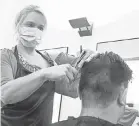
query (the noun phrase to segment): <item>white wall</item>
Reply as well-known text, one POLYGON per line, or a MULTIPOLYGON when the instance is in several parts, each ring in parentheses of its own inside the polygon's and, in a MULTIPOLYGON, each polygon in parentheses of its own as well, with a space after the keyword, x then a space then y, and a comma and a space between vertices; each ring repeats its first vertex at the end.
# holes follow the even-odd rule
POLYGON ((118 20, 114 22, 112 22, 106 25, 99 27, 94 28, 92 32, 92 36, 84 37, 79 37, 78 33, 78 30, 74 30, 74 29, 71 31, 66 30, 62 30, 50 29, 50 31, 48 30, 49 32, 47 32, 46 37, 46 43, 44 43, 40 46, 42 47, 46 47, 44 45, 48 43, 49 47, 65 46, 69 46, 71 53, 75 53, 74 54, 77 52, 77 48, 79 51, 79 46, 83 44, 83 48, 88 48, 94 50, 96 49, 96 43, 106 41, 110 41, 122 39, 126 39, 130 38, 139 37, 139 15, 139 11, 134 11, 130 13, 125 15, 118 20), (51 42, 48 41, 52 40, 51 41, 51 42), (54 36, 56 37, 51 37, 54 36), (53 44, 54 43, 56 44, 53 44))
POLYGON ((69 52, 70 54, 74 54, 75 52, 79 51, 80 48, 79 47, 80 44, 78 35, 76 31, 74 31, 60 30, 54 29, 50 28, 52 29, 47 29, 45 37, 42 43, 39 47, 39 49, 51 48, 60 47, 69 47, 69 52))
POLYGON ((118 20, 116 21, 103 26, 95 28, 96 29, 93 29, 92 37, 84 38, 82 39, 81 37, 81 42, 83 46, 89 48, 93 48, 94 50, 96 42, 111 41, 121 39, 133 38, 134 37, 139 37, 139 15, 138 17, 139 11, 133 11, 133 12, 126 15, 125 15, 118 20))

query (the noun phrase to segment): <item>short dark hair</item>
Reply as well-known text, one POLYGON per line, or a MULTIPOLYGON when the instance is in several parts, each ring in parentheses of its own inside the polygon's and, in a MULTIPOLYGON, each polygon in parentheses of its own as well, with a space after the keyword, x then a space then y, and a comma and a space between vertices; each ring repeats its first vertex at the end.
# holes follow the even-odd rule
POLYGON ((132 78, 132 71, 122 58, 119 55, 112 52, 107 52, 103 53, 99 53, 90 60, 92 61, 86 62, 85 62, 81 70, 81 76, 79 86, 79 90, 80 96, 86 95, 84 93, 84 91, 90 91, 90 89, 92 94, 94 95, 99 93, 100 94, 98 98, 101 102, 102 101, 108 102, 114 100, 115 94, 123 82, 126 89, 127 85, 128 87, 128 83, 132 78))

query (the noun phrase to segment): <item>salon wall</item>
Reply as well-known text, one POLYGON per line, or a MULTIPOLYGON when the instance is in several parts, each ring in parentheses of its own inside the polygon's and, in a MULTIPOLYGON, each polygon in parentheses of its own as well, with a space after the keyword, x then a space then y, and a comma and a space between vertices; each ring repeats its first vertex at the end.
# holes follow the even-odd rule
MULTIPOLYGON (((112 41, 121 39, 125 39, 139 37, 139 23, 138 25, 139 19, 139 15, 138 17, 139 11, 134 11, 132 12, 127 14, 122 16, 122 17, 117 20, 113 22, 111 22, 106 25, 100 26, 102 27, 97 27, 93 28, 92 35, 93 36, 84 37, 80 37, 78 33, 78 30, 60 30, 48 29, 45 40, 40 46, 42 48, 46 47, 43 45, 48 45, 51 49, 51 47, 68 46, 70 52, 68 53, 75 54, 79 50, 79 46, 82 45, 84 49, 85 48, 86 48, 94 50, 96 49, 96 43, 106 41, 112 41), (54 36, 56 37, 51 37, 54 36), (53 44, 54 43, 56 44, 53 44)), ((134 49, 134 44, 133 47, 134 49)))
POLYGON ((112 41, 122 39, 126 39, 130 38, 139 37, 139 25, 138 20, 139 22, 139 15, 138 17, 139 11, 132 11, 132 12, 125 15, 124 15, 120 18, 114 22, 109 23, 106 25, 99 27, 93 29, 92 33, 92 37, 80 38, 81 44, 82 42, 83 47, 88 48, 95 49, 95 44, 98 42, 108 41, 112 41))
MULTIPOLYGON (((107 41, 111 41, 123 39, 134 38, 139 37, 139 15, 139 11, 133 11, 129 13, 126 13, 128 14, 122 16, 118 19, 105 25, 98 27, 93 28, 92 35, 93 36, 84 37, 80 37, 78 33, 78 30, 64 30, 58 31, 60 30, 54 30, 48 29, 49 32, 47 32, 45 42, 46 40, 46 43, 42 43, 41 47, 45 47, 43 46, 48 43, 49 47, 51 47, 56 46, 54 47, 63 46, 68 46, 70 52, 68 53, 75 54, 79 50, 79 46, 82 45, 84 49, 85 48, 92 49, 92 50, 96 50, 96 43, 101 42, 107 41), (56 37, 51 37, 52 35, 56 37), (55 45, 52 44, 55 43, 55 45), (50 41, 51 39, 51 43, 50 41)), ((133 50, 134 50, 134 45, 132 46, 133 50)), ((136 44, 135 47, 137 46, 136 44)), ((128 51, 127 54, 128 56, 128 51)))

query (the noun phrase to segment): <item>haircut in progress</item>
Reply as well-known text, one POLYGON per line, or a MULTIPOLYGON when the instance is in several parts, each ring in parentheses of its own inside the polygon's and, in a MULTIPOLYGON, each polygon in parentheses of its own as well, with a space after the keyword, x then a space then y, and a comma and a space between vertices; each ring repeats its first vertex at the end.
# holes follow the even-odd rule
POLYGON ((127 89, 128 83, 132 78, 132 71, 120 56, 112 52, 104 52, 106 53, 100 53, 93 57, 91 61, 87 62, 85 62, 81 70, 81 77, 79 87, 79 91, 80 97, 82 100, 83 106, 85 107, 87 103, 87 101, 89 102, 92 98, 95 99, 95 103, 98 104, 102 105, 103 107, 107 107, 112 102, 117 99, 120 93, 120 89, 123 84, 125 89, 126 87, 127 89))
POLYGON ((125 106, 126 100, 124 99, 126 96, 127 89, 129 81, 132 79, 132 71, 120 56, 112 52, 107 52, 103 53, 99 53, 93 56, 92 59, 87 60, 83 65, 81 69, 81 75, 79 85, 79 93, 82 104, 81 112, 79 117, 77 118, 70 118, 66 121, 62 121, 55 124, 52 126, 105 126, 128 126, 126 125, 122 125, 126 123, 125 122, 129 123, 131 119, 127 119, 123 118, 128 116, 125 112, 125 106))

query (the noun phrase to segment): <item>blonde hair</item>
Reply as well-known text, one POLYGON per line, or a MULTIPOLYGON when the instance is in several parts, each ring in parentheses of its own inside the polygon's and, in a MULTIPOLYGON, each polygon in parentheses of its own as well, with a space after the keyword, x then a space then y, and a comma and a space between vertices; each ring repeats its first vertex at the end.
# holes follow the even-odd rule
POLYGON ((46 21, 46 18, 44 14, 40 9, 39 6, 31 5, 30 5, 26 7, 20 11, 16 18, 15 23, 15 29, 17 30, 19 26, 27 16, 28 14, 32 12, 36 12, 42 14, 44 17, 46 21))

